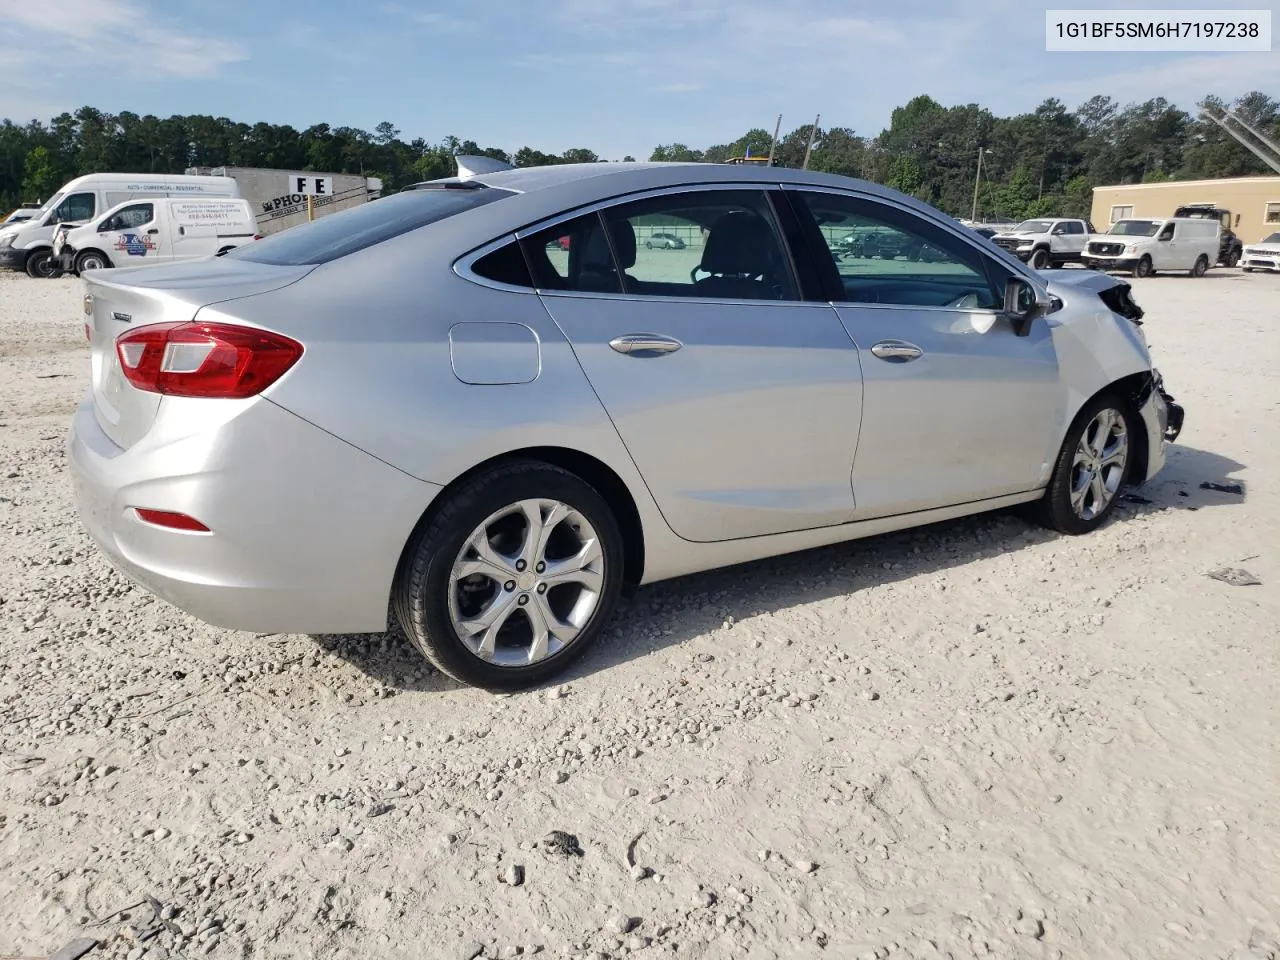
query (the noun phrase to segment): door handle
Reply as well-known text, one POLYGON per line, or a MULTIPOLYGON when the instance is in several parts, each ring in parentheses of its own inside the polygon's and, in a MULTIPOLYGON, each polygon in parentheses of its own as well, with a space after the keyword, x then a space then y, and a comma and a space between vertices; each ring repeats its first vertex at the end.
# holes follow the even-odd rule
POLYGON ((155 235, 159 233, 158 228, 151 228, 146 232, 150 235, 155 235))
POLYGON ((901 340, 884 340, 871 347, 872 354, 878 358, 889 362, 902 363, 916 359, 923 355, 922 349, 915 345, 901 340))
POLYGON ((623 354, 644 353, 669 353, 679 349, 682 345, 680 341, 664 336, 653 334, 630 334, 617 337, 610 341, 609 346, 616 351, 623 354))

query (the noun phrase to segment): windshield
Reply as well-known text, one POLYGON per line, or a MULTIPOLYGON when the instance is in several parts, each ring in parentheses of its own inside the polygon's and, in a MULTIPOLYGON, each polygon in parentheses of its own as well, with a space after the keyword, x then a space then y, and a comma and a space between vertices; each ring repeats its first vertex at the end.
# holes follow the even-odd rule
POLYGON ((1154 237, 1161 226, 1161 221, 1141 220, 1121 220, 1114 224, 1108 232, 1109 235, 1154 237))
POLYGON ((1028 233, 1039 234, 1048 233, 1052 227, 1054 221, 1048 220, 1028 220, 1020 223, 1014 228, 1012 232, 1021 233, 1028 233))
POLYGON ((1280 232, 1269 235, 1260 242, 1269 244, 1280 243, 1280 232))
POLYGON ((474 188, 417 188, 380 198, 283 231, 259 241, 243 245, 228 253, 226 257, 268 264, 293 266, 321 264, 353 253, 429 224, 513 194, 509 191, 482 186, 474 188))
POLYGON ((58 204, 66 194, 62 192, 58 192, 48 199, 38 210, 34 212, 33 216, 38 216, 47 212, 58 204))

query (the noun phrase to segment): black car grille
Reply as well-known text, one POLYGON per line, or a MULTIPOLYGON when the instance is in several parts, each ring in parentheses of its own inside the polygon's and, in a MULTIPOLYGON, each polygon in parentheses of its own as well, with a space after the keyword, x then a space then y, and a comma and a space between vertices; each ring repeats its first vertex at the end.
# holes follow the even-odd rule
POLYGON ((1015 251, 1022 241, 1014 239, 998 238, 993 238, 993 242, 1002 248, 1011 251, 1015 251))
POLYGON ((1106 256, 1116 256, 1122 253, 1124 248, 1123 244, 1115 243, 1099 243, 1095 242, 1088 245, 1088 249, 1090 253, 1106 256))

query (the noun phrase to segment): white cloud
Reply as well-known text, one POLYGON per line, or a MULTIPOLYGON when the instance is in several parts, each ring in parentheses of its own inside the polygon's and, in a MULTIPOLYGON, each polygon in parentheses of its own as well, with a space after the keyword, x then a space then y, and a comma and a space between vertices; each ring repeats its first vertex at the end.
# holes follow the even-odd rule
POLYGON ((212 76, 226 65, 248 59, 243 47, 233 41, 183 32, 158 22, 158 17, 135 0, 59 0, 55 6, 8 2, 0 13, 0 25, 8 25, 21 43, 28 42, 39 47, 44 63, 64 55, 78 56, 86 63, 130 64, 146 70, 150 76, 193 78, 212 76))
POLYGON ((396 3, 385 3, 380 6, 381 12, 391 17, 403 20, 434 33, 443 32, 457 32, 473 30, 479 25, 475 20, 438 12, 426 12, 413 10, 396 3))

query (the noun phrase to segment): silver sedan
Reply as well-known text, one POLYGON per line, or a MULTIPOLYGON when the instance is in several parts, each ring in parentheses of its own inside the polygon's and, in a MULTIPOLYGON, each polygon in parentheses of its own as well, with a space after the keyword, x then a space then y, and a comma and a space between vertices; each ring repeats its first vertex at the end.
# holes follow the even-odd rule
POLYGON ((1183 419, 1152 368, 1137 307, 1125 282, 1080 269, 1043 276, 926 205, 888 189, 834 175, 732 164, 602 164, 468 171, 305 224, 207 262, 95 271, 86 277, 85 327, 92 346, 92 391, 75 415, 68 444, 81 520, 119 569, 173 605, 215 625, 258 632, 381 633, 393 615, 424 655, 454 678, 489 689, 525 688, 560 672, 605 631, 620 595, 642 583, 1019 504, 1066 534, 1088 533, 1107 520, 1125 483, 1140 484, 1158 472, 1183 419), (926 261, 850 255, 847 238, 871 231, 938 252, 926 261), (650 251, 636 241, 657 226, 695 238, 681 249, 650 251))

